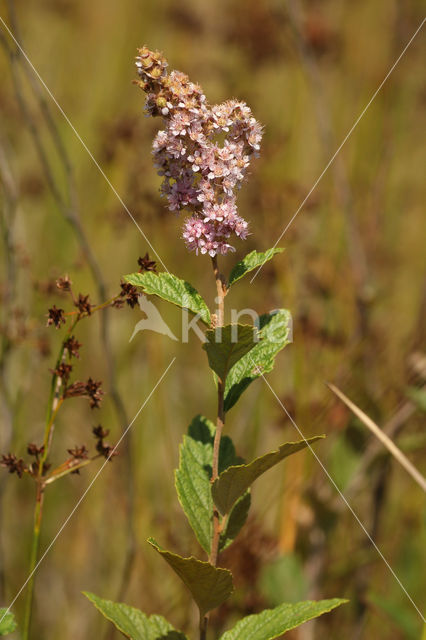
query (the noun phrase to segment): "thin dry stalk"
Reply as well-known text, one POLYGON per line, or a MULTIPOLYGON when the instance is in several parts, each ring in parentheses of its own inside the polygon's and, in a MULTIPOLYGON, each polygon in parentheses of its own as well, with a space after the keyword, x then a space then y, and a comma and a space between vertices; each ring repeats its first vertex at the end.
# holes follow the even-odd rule
POLYGON ((373 420, 368 416, 341 391, 334 385, 328 382, 328 386, 333 393, 351 410, 388 450, 391 454, 426 493, 426 480, 413 464, 409 460, 405 455, 373 420))

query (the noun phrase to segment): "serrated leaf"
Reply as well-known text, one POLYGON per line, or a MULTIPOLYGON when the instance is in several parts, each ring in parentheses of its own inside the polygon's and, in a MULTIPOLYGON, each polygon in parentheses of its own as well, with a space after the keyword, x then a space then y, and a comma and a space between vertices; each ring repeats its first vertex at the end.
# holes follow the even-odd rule
MULTIPOLYGON (((207 554, 210 554, 212 535, 212 522, 213 504, 210 480, 212 471, 213 446, 215 430, 215 425, 205 417, 199 415, 195 417, 188 429, 188 435, 184 436, 180 451, 179 467, 175 472, 175 484, 179 500, 198 541, 207 554)), ((219 457, 219 472, 223 471, 232 464, 238 464, 243 461, 236 456, 235 449, 231 439, 227 435, 221 438, 219 457)))
POLYGON ((9 634, 13 632, 17 626, 13 614, 5 608, 0 608, 0 636, 4 636, 9 634))
POLYGON ((284 309, 279 309, 259 317, 259 340, 252 350, 244 356, 234 365, 227 378, 225 388, 225 398, 224 407, 226 412, 232 408, 246 388, 257 378, 273 369, 276 355, 290 342, 291 316, 290 312, 284 309))
POLYGON ((247 491, 241 498, 237 500, 231 510, 224 530, 221 534, 220 539, 219 550, 222 551, 229 547, 235 539, 246 521, 251 503, 251 498, 250 491, 247 491))
POLYGON ((83 592, 84 594, 105 617, 114 624, 119 631, 132 640, 187 640, 187 638, 182 632, 176 631, 170 623, 161 616, 157 615, 148 616, 138 609, 121 603, 116 603, 112 601, 103 599, 89 592, 83 592))
POLYGON ((148 541, 154 548, 162 556, 184 583, 191 593, 200 611, 201 618, 209 611, 217 607, 221 604, 230 596, 233 591, 232 573, 229 570, 215 567, 209 563, 201 561, 194 557, 184 558, 174 553, 161 549, 155 540, 151 538, 148 541))
POLYGON ((244 618, 237 623, 234 628, 226 632, 221 636, 220 640, 272 640, 307 621, 322 615, 347 602, 347 600, 335 598, 316 602, 314 601, 308 601, 291 604, 285 603, 273 609, 266 610, 259 614, 251 615, 244 618))
POLYGON ((228 288, 232 286, 236 282, 249 272, 263 265, 277 254, 281 253, 285 250, 281 248, 272 248, 264 252, 253 251, 248 254, 239 262, 235 265, 231 271, 229 279, 228 288))
POLYGON ((250 463, 241 465, 231 466, 219 475, 211 487, 213 499, 216 506, 223 515, 229 512, 236 500, 243 495, 255 480, 264 473, 285 458, 303 449, 316 441, 326 436, 316 436, 305 440, 294 442, 286 443, 280 446, 278 450, 270 452, 257 458, 250 463))
POLYGON ((146 294, 151 295, 155 295, 177 306, 187 309, 195 315, 199 314, 201 319, 207 326, 211 326, 211 319, 210 312, 204 300, 195 288, 189 283, 167 272, 162 272, 158 274, 151 272, 145 272, 143 273, 135 273, 124 276, 124 280, 137 287, 141 287, 146 294))
POLYGON ((203 346, 207 354, 210 367, 218 376, 223 383, 226 379, 228 373, 237 362, 245 355, 254 348, 258 341, 258 332, 253 326, 237 324, 229 324, 206 332, 207 341, 203 346))

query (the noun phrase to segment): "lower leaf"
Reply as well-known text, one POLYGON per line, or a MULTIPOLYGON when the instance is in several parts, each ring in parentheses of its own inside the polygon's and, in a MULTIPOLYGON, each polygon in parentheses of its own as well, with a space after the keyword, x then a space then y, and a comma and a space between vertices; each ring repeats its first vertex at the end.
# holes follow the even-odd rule
POLYGON ((266 610, 259 614, 251 615, 243 619, 236 624, 234 628, 226 632, 221 636, 220 640, 244 640, 248 638, 251 640, 272 640, 292 629, 337 607, 347 602, 346 599, 334 599, 319 601, 308 601, 291 604, 285 603, 273 609, 266 610))
POLYGON ((7 635, 15 630, 17 625, 16 624, 13 614, 5 608, 0 608, 0 636, 4 636, 7 635))
POLYGON ((131 640, 187 640, 187 638, 182 632, 176 631, 170 623, 161 616, 156 615, 148 616, 138 609, 121 603, 117 603, 103 599, 89 592, 82 592, 106 618, 113 623, 118 630, 131 640))
POLYGON ((161 549, 154 539, 151 538, 147 540, 154 548, 166 561, 180 578, 190 591, 200 611, 202 617, 209 611, 217 607, 221 604, 230 596, 234 589, 231 572, 227 569, 217 568, 208 562, 201 561, 194 557, 184 558, 174 553, 161 549))

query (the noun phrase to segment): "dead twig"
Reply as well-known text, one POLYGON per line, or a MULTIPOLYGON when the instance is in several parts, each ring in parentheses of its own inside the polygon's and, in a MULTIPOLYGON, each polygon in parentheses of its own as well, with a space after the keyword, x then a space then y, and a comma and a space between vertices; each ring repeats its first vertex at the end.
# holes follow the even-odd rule
POLYGON ((328 383, 328 386, 333 393, 351 410, 388 450, 391 454, 426 493, 426 480, 423 476, 398 447, 394 443, 388 435, 368 416, 341 391, 334 384, 328 383))

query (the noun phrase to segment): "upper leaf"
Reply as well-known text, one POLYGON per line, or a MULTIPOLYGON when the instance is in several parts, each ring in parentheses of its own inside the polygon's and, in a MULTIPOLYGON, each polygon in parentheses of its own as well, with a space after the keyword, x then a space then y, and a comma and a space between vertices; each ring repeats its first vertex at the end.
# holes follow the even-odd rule
POLYGON ((148 541, 164 558, 188 588, 199 608, 201 617, 209 611, 217 607, 221 604, 230 596, 233 591, 232 573, 229 570, 215 567, 209 563, 198 560, 194 557, 184 558, 178 555, 160 548, 154 539, 150 538, 148 541))
POLYGON ((112 622, 120 632, 132 640, 187 640, 187 637, 181 632, 176 631, 170 623, 162 617, 157 615, 147 616, 140 610, 121 603, 117 603, 103 599, 89 592, 82 592, 106 618, 112 622))
POLYGON ((265 610, 262 613, 248 616, 239 621, 234 628, 226 632, 221 636, 220 640, 272 640, 307 621, 328 612, 342 604, 348 600, 336 599, 325 600, 316 602, 312 601, 301 602, 292 604, 285 603, 273 609, 265 610))
POLYGON ((275 254, 283 252, 284 249, 280 248, 272 248, 264 252, 253 251, 246 255, 243 259, 235 265, 231 271, 229 279, 228 288, 232 286, 236 282, 249 272, 261 266, 271 259, 275 254))
POLYGON ((231 368, 258 343, 259 338, 257 331, 253 326, 237 324, 229 324, 206 332, 207 341, 203 346, 207 354, 210 367, 219 377, 224 383, 231 368))
POLYGON ((8 634, 13 632, 17 626, 13 614, 5 608, 0 608, 0 636, 4 636, 8 634))
MULTIPOLYGON (((179 467, 175 473, 175 484, 179 500, 201 547, 209 554, 211 549, 213 504, 210 480, 212 472, 213 446, 215 430, 214 424, 206 418, 200 415, 195 417, 188 429, 188 435, 184 436, 180 451, 179 467)), ((243 460, 236 456, 235 449, 231 439, 227 435, 221 438, 219 457, 219 471, 223 470, 232 464, 240 464, 243 460)), ((235 532, 235 522, 232 531, 235 532)))
POLYGON ((229 410, 236 403, 240 396, 252 381, 264 374, 272 371, 276 355, 290 342, 291 313, 283 308, 260 316, 259 321, 259 340, 252 350, 240 359, 231 370, 227 378, 225 388, 225 411, 229 410))
POLYGON ((207 326, 211 326, 211 318, 209 309, 201 296, 195 288, 187 282, 167 272, 162 272, 158 274, 151 272, 138 273, 138 272, 124 276, 124 280, 135 286, 141 287, 146 294, 155 295, 182 308, 186 308, 194 314, 199 314, 201 319, 207 326))
POLYGON ((303 449, 312 443, 320 439, 324 438, 324 436, 316 436, 305 440, 294 442, 286 443, 280 446, 278 450, 270 452, 262 456, 257 458, 248 464, 244 464, 236 466, 231 466, 219 475, 211 487, 213 499, 216 506, 222 514, 228 513, 236 500, 245 493, 252 483, 261 475, 285 458, 303 449))

